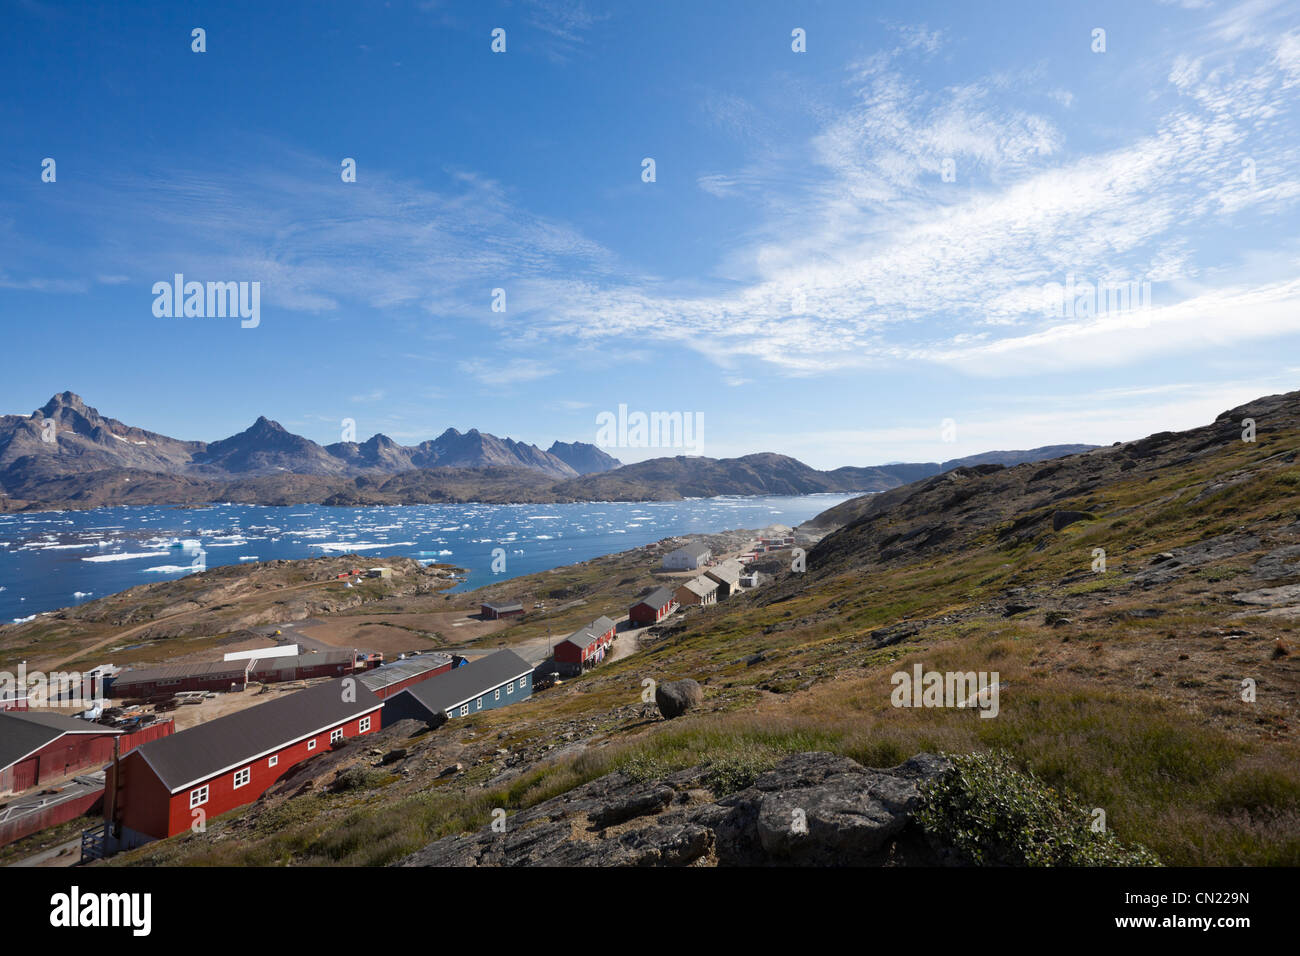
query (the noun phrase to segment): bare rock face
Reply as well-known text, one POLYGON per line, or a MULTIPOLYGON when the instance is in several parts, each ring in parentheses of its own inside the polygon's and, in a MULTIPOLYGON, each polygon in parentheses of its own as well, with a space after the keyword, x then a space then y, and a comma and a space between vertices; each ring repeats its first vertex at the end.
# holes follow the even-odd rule
POLYGON ((701 706, 703 702, 703 691, 699 683, 692 679, 681 680, 656 684, 655 693, 656 703, 665 720, 680 716, 691 709, 701 706))
POLYGON ((639 782, 620 772, 610 774, 506 819, 504 831, 487 826, 478 832, 440 839, 398 863, 404 866, 675 866, 746 865, 848 866, 938 862, 938 856, 923 839, 912 817, 921 804, 920 784, 948 769, 947 759, 923 753, 890 770, 868 769, 845 757, 819 752, 793 755, 756 779, 753 785, 716 801, 705 787, 708 765, 685 770, 654 782, 639 782))
POLYGON ((1093 520, 1095 516, 1090 512, 1071 510, 1057 510, 1052 517, 1052 525, 1054 531, 1059 531, 1068 526, 1079 521, 1093 520))

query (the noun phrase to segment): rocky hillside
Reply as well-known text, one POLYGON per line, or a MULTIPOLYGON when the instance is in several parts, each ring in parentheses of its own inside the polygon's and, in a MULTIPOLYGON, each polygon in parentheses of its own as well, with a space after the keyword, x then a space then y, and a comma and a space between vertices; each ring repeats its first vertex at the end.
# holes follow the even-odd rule
MULTIPOLYGON (((627 655, 520 703, 427 730, 391 728, 394 738, 342 752, 262 803, 210 823, 208 834, 159 843, 118 860, 119 864, 455 864, 602 863, 678 865, 799 862, 1069 864, 1162 862, 1173 865, 1300 865, 1300 477, 1300 393, 1258 399, 1189 432, 1168 433, 1047 463, 966 468, 842 506, 801 574, 773 555, 770 580, 759 589, 674 616, 627 655), (897 676, 925 672, 986 674, 996 683, 997 707, 897 706, 897 676), (957 769, 916 781, 916 804, 906 763, 922 753, 943 754, 957 769), (696 691, 665 712, 658 691, 693 682, 696 691), (801 808, 808 829, 796 841, 781 816, 801 808), (1242 442, 1242 418, 1256 419, 1257 441, 1242 442), (643 696, 646 678, 658 684, 652 703, 643 696), (1105 813, 1104 837, 1093 828, 1097 809, 1105 813), (491 828, 504 809, 505 830, 491 828)), ((618 607, 608 590, 639 588, 657 572, 655 556, 632 553, 508 582, 521 593, 543 594, 561 585, 577 616, 618 607)), ((492 639, 534 641, 545 628, 520 622, 492 639)))

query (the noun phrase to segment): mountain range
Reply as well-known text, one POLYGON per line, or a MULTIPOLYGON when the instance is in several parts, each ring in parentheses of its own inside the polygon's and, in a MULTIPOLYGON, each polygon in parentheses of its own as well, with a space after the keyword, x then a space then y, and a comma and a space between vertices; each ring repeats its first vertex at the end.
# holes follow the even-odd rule
POLYGON ((262 416, 245 431, 211 443, 179 440, 104 417, 75 393, 64 391, 29 415, 0 415, 0 510, 63 507, 83 508, 124 504, 200 504, 215 500, 278 505, 309 503, 341 505, 396 504, 468 501, 505 502, 552 502, 598 500, 665 500, 723 495, 842 493, 881 491, 975 463, 1017 464, 1086 451, 1089 445, 1058 445, 1026 450, 989 452, 966 459, 818 470, 784 454, 762 453, 727 460, 681 455, 625 465, 593 444, 556 442, 548 449, 472 429, 464 433, 453 428, 415 446, 404 446, 379 433, 364 442, 341 442, 322 446, 262 416))

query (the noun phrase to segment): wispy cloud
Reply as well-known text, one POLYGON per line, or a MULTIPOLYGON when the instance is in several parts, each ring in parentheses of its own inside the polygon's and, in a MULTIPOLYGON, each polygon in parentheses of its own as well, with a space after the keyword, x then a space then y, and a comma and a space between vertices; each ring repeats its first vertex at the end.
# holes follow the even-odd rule
POLYGON ((459 368, 483 384, 495 387, 503 387, 535 380, 556 374, 557 370, 538 360, 517 358, 497 361, 488 359, 461 360, 458 364, 459 368))

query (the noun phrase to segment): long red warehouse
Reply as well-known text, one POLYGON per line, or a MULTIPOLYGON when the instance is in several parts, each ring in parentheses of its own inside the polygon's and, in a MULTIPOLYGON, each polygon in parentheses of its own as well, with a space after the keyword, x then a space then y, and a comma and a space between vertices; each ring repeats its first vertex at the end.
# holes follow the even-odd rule
POLYGON ((113 849, 126 849, 183 832, 197 824, 254 801, 299 763, 323 752, 342 739, 379 731, 383 701, 353 678, 346 678, 325 683, 200 725, 136 749, 108 772, 105 812, 110 824, 108 838, 113 849))
POLYGON ((115 741, 122 754, 145 742, 172 733, 172 721, 168 719, 129 734, 117 729, 85 720, 48 712, 19 711, 0 713, 0 794, 23 791, 82 770, 99 769, 112 757, 115 741))

